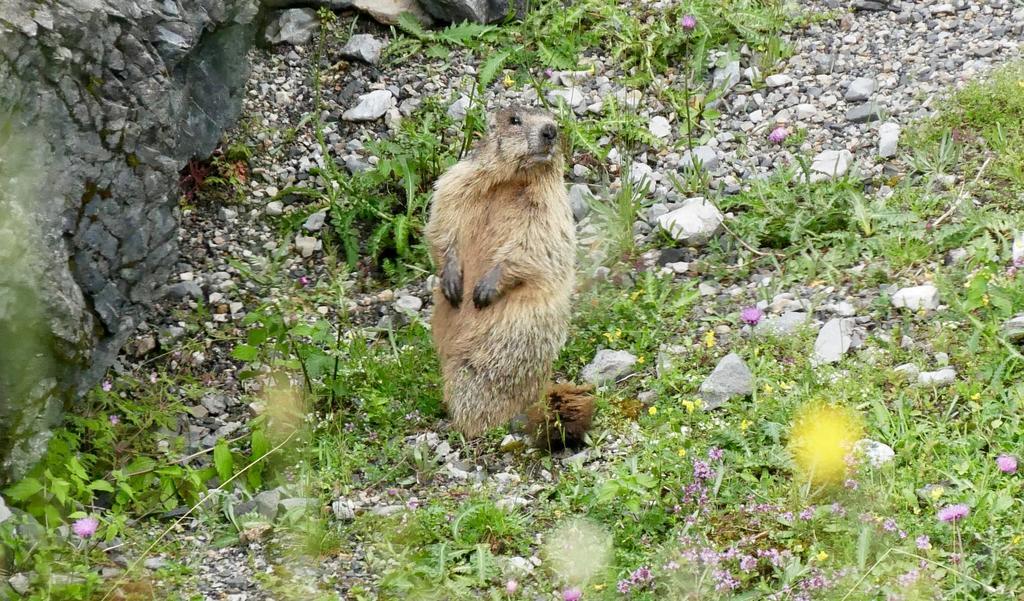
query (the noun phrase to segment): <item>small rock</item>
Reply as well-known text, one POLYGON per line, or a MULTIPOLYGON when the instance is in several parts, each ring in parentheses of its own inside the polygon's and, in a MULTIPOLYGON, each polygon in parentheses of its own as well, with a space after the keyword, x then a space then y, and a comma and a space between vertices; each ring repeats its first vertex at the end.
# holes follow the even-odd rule
POLYGON ((153 558, 148 558, 143 562, 143 566, 147 569, 155 571, 164 567, 169 563, 166 559, 158 557, 151 557, 153 558))
POLYGON ((348 501, 344 499, 337 499, 331 503, 332 512, 336 519, 340 521, 350 521, 355 519, 356 515, 354 509, 348 501))
POLYGON ((872 467, 877 468, 893 460, 895 456, 894 450, 889 446, 883 443, 869 439, 864 439, 857 441, 854 445, 854 451, 864 457, 872 467))
POLYGON ((314 237, 310 237, 299 235, 297 235, 295 239, 295 245, 296 249, 303 258, 308 258, 315 252, 321 250, 322 244, 320 240, 314 237))
POLYGON ((797 332, 809 322, 809 314, 802 312, 788 311, 777 317, 765 319, 758 323, 754 328, 754 333, 758 335, 763 335, 781 337, 797 332))
POLYGON ((713 77, 712 87, 718 89, 722 89, 721 96, 725 96, 740 80, 741 74, 740 61, 731 61, 726 66, 715 69, 713 77))
POLYGON ((469 97, 463 95, 450 105, 447 111, 448 116, 457 121, 461 121, 465 119, 471 104, 469 97))
POLYGON ((303 225, 303 228, 311 232, 315 232, 321 230, 324 226, 327 215, 327 210, 323 210, 311 214, 306 220, 303 225))
POLYGON ((573 184, 570 188, 568 193, 570 205, 575 221, 579 222, 587 216, 591 212, 590 200, 593 196, 590 191, 589 187, 585 184, 573 184))
POLYGON ((11 588, 19 595, 27 595, 30 589, 30 580, 27 574, 23 573, 16 573, 10 577, 7 581, 11 588))
POLYGON ((402 512, 407 508, 403 505, 383 505, 381 506, 377 506, 370 508, 369 513, 376 516, 387 516, 402 512))
POLYGON ((1017 315, 1003 323, 1001 327, 1001 332, 1006 339, 1011 342, 1019 342, 1024 341, 1024 313, 1017 315))
POLYGON ((134 357, 143 357, 157 348, 157 338, 151 334, 147 334, 135 340, 131 346, 130 350, 134 357))
POLYGON ((956 370, 950 367, 947 367, 936 371, 919 373, 918 378, 918 383, 923 386, 928 386, 937 387, 950 385, 955 382, 956 376, 956 370))
POLYGON ((219 393, 211 392, 203 395, 200 400, 200 404, 212 415, 218 415, 222 413, 226 410, 228 404, 225 396, 219 393))
POLYGON ((879 128, 879 156, 883 158, 893 157, 896 153, 901 129, 897 123, 891 122, 883 123, 879 128))
POLYGON ((846 114, 846 119, 853 123, 867 123, 876 121, 882 118, 881 108, 875 103, 868 102, 849 109, 846 114))
POLYGON ((274 216, 278 216, 283 213, 284 205, 282 201, 270 201, 266 206, 266 211, 267 215, 274 216))
POLYGON ((902 375, 910 382, 917 381, 920 370, 917 365, 910 363, 905 363, 894 368, 894 372, 902 375))
POLYGON ((615 382, 619 378, 631 373, 638 358, 627 351, 603 349, 598 351, 591 363, 584 367, 580 376, 587 382, 597 385, 615 382))
POLYGON ((809 119, 817 114, 817 108, 812 104, 803 103, 805 104, 798 104, 795 108, 795 114, 797 119, 804 120, 809 119))
POLYGON ((873 78, 861 77, 852 81, 847 89, 844 98, 847 102, 862 102, 868 100, 874 92, 876 88, 876 82, 873 78))
POLYGON ((839 151, 833 150, 829 150, 823 151, 814 157, 811 167, 812 174, 811 181, 814 182, 843 176, 848 170, 854 157, 850 151, 844 149, 839 151))
POLYGON ((255 503, 255 511, 269 521, 273 521, 276 517, 278 512, 282 496, 281 491, 277 488, 258 493, 253 499, 255 503))
POLYGON ((949 365, 949 355, 944 352, 938 352, 934 354, 934 360, 936 364, 940 367, 945 367, 949 365))
POLYGON ((357 105, 343 113, 342 118, 347 121, 358 122, 372 121, 380 118, 392 108, 396 105, 394 97, 391 91, 387 90, 376 90, 369 93, 359 96, 357 105))
POLYGON ((680 208, 660 216, 656 220, 658 226, 667 232, 676 240, 689 245, 697 246, 705 244, 719 232, 724 218, 721 212, 712 202, 701 197, 694 197, 686 200, 680 208))
POLYGON ((314 10, 307 8, 295 8, 282 11, 269 23, 266 29, 266 39, 271 44, 288 43, 294 45, 302 45, 309 42, 319 27, 319 21, 314 10))
POLYGON ((422 307, 423 302, 419 297, 411 295, 403 295, 398 297, 394 304, 396 311, 410 315, 416 314, 422 307))
POLYGON ((649 125, 649 130, 651 134, 657 138, 662 139, 669 137, 671 135, 672 131, 671 125, 667 118, 659 115, 651 118, 649 125))
POLYGON ((280 509, 287 513, 294 512, 298 513, 308 511, 317 508, 319 505, 319 501, 314 498, 306 498, 297 497, 282 499, 279 503, 280 509))
POLYGON ((849 349, 853 340, 853 334, 854 320, 847 318, 833 318, 826 323, 819 332, 814 348, 812 359, 813 364, 821 364, 834 363, 840 360, 849 349))
POLYGON ((340 52, 340 56, 350 60, 358 60, 373 65, 378 63, 385 45, 382 41, 369 34, 353 34, 340 52))
POLYGON ((0 525, 6 521, 11 518, 13 514, 10 510, 6 505, 4 500, 2 496, 0 496, 0 525))
POLYGON ((793 80, 791 76, 786 74, 774 74, 765 78, 765 84, 770 88, 776 88, 790 84, 793 80))
POLYGON ((548 102, 556 106, 561 101, 563 101, 573 108, 578 107, 584 102, 585 97, 582 91, 576 87, 569 89, 558 89, 548 92, 547 97, 548 102))
POLYGON ((734 353, 730 353, 721 359, 711 374, 707 377, 700 387, 700 395, 706 409, 715 409, 734 397, 743 397, 749 395, 753 392, 753 375, 741 357, 734 353))
POLYGON ((936 310, 939 306, 938 289, 932 285, 923 285, 921 286, 909 287, 901 289, 894 294, 891 300, 893 306, 897 308, 907 308, 915 311, 921 309, 936 310))
POLYGON ((699 166, 705 172, 713 171, 719 167, 719 159, 715 150, 709 146, 704 145, 694 147, 692 151, 688 150, 684 153, 680 163, 684 169, 695 169, 699 166))

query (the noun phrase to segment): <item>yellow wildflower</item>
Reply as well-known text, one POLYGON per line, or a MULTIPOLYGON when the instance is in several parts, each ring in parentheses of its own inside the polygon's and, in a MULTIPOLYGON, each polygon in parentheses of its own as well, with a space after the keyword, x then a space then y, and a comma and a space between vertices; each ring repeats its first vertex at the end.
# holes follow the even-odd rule
POLYGON ((715 334, 713 330, 709 330, 704 337, 704 343, 707 348, 711 348, 715 346, 716 342, 715 334))
POLYGON ((932 500, 936 500, 943 496, 944 492, 944 488, 941 486, 936 486, 931 489, 932 490, 928 493, 932 500))
POLYGON ((821 550, 816 556, 817 560, 822 562, 828 559, 829 555, 825 551, 821 550))
POLYGON ((793 386, 793 382, 783 382, 779 384, 779 385, 782 390, 786 391, 790 390, 793 386))
POLYGON ((638 356, 636 360, 636 363, 640 364, 644 364, 645 362, 645 358, 642 356, 638 356))
POLYGON ((739 426, 741 431, 746 431, 752 423, 748 420, 743 418, 739 426))
POLYGON ((651 406, 648 410, 648 414, 652 416, 656 415, 657 411, 657 407, 655 406, 651 406))
POLYGON ((514 84, 514 80, 509 73, 506 73, 504 77, 504 81, 503 82, 506 88, 512 87, 514 84))
POLYGON ((987 306, 990 302, 990 298, 988 294, 984 294, 981 300, 983 306, 987 306))
POLYGON ((804 476, 815 483, 829 483, 841 481, 845 477, 847 470, 846 457, 851 452, 854 442, 861 438, 862 429, 860 420, 854 412, 844 407, 814 404, 802 410, 792 425, 789 449, 804 476))
POLYGON ((685 409, 686 409, 688 413, 692 413, 694 409, 694 402, 690 400, 683 400, 682 403, 685 409))
POLYGON ((793 548, 794 551, 798 553, 803 551, 804 549, 803 545, 799 543, 797 543, 793 548))
POLYGON ((684 458, 687 454, 687 452, 685 448, 679 448, 677 452, 677 454, 680 458, 684 458))
POLYGON ((764 394, 771 394, 774 390, 774 389, 771 385, 766 383, 763 387, 763 390, 764 394))
POLYGON ((604 589, 606 585, 604 584, 594 584, 592 588, 596 591, 600 591, 604 589))
POLYGON ((971 397, 970 396, 971 400, 976 401, 980 400, 981 396, 980 393, 975 393, 971 397))
POLYGON ((1023 539, 1024 541, 1024 536, 1020 535, 1015 535, 1012 540, 1012 544, 1014 545, 1018 545, 1023 539))

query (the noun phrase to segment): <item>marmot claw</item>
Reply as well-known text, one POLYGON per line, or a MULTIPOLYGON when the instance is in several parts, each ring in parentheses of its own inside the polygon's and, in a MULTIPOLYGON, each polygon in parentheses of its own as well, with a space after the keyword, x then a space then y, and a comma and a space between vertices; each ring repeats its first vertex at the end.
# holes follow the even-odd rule
POLYGON ((463 287, 463 281, 461 269, 457 268, 454 261, 449 261, 446 265, 442 272, 441 279, 441 289, 444 296, 455 308, 459 307, 462 301, 463 287))

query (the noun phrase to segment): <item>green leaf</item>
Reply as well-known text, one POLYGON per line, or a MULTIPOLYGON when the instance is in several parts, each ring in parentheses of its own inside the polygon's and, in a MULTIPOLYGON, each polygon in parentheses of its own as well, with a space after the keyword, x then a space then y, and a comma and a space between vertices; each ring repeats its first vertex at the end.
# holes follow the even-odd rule
POLYGON ((88 485, 89 489, 97 491, 102 491, 112 493, 114 492, 114 488, 110 483, 105 480, 95 480, 88 485))
POLYGON ((867 565, 871 544, 871 539, 872 531, 870 526, 865 525, 861 530, 858 540, 857 551, 858 568, 863 571, 867 565))
POLYGON ((222 482, 228 480, 232 475, 234 471, 234 461, 230 450, 225 439, 221 439, 217 441, 214 450, 214 463, 218 475, 222 482))
POLYGON ((498 72, 501 70, 511 53, 510 51, 495 53, 487 59, 480 68, 478 75, 479 84, 481 88, 486 88, 493 82, 498 72))
POLYGON ((258 348, 246 344, 242 344, 235 347, 232 353, 232 357, 241 361, 252 362, 258 357, 258 348))
POLYGON ((43 485, 35 478, 25 478, 4 490, 4 495, 9 499, 16 502, 22 502, 36 494, 43 489, 43 485))
POLYGON ((402 12, 397 19, 397 26, 405 33, 421 41, 433 39, 434 35, 423 27, 418 18, 410 12, 402 12))

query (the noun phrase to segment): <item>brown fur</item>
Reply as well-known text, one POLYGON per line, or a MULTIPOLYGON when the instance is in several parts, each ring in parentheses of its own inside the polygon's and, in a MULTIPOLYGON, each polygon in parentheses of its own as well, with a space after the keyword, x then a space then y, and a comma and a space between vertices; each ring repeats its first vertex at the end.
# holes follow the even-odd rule
POLYGON ((431 254, 442 280, 434 294, 433 337, 442 365, 445 401, 456 429, 471 438, 507 421, 539 400, 551 376, 551 365, 565 341, 570 314, 570 296, 574 286, 575 229, 563 179, 563 162, 553 118, 543 111, 515 108, 497 113, 490 133, 473 154, 452 167, 437 182, 426 232, 431 254))
POLYGON ((584 436, 591 426, 594 412, 594 398, 590 393, 594 387, 590 385, 556 384, 549 387, 546 399, 531 406, 527 411, 527 423, 526 430, 533 440, 535 446, 550 451, 581 446, 584 441, 584 436))

